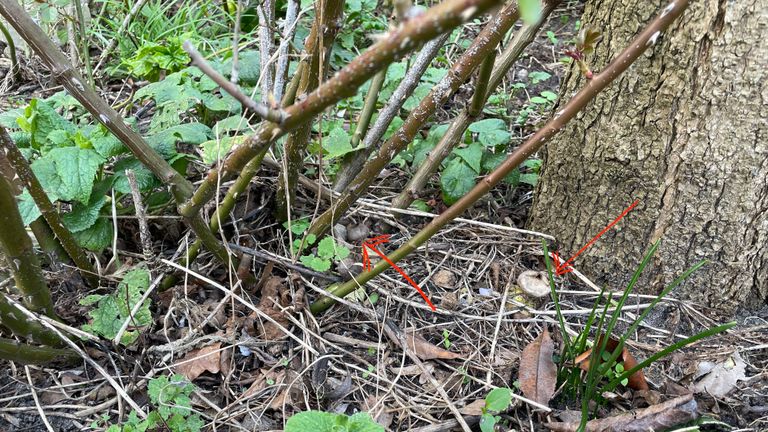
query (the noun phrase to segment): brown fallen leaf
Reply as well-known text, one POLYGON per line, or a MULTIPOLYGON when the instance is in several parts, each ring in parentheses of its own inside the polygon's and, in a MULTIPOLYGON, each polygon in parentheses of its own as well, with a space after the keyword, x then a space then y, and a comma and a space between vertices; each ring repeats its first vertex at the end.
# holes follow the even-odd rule
POLYGON ((694 377, 697 381, 690 385, 690 389, 695 393, 707 393, 714 397, 719 398, 723 397, 736 388, 737 382, 746 379, 746 363, 737 351, 732 356, 717 364, 709 362, 703 362, 699 364, 699 370, 694 377))
POLYGON ((485 399, 478 399, 473 402, 459 409, 459 411, 462 415, 469 416, 481 416, 486 405, 485 399))
POLYGON ((421 360, 440 359, 447 359, 445 360, 461 358, 460 354, 448 351, 432 344, 416 333, 412 331, 407 331, 405 337, 408 348, 414 352, 421 360))
MULTIPOLYGON (((636 390, 650 390, 642 370, 639 370, 632 374, 628 379, 627 387, 636 390)), ((629 370, 637 366, 638 362, 631 354, 628 350, 625 345, 616 361, 623 364, 625 370, 629 370)), ((577 357, 574 362, 579 365, 582 370, 589 371, 592 349, 589 349, 577 357)), ((619 344, 617 340, 610 336, 605 347, 605 352, 612 353, 619 344)), ((602 335, 595 344, 599 346, 602 342, 602 335)))
MULTIPOLYGON (((286 296, 287 292, 283 279, 276 276, 272 276, 267 279, 262 288, 262 296, 257 307, 265 314, 284 327, 290 326, 290 322, 278 305, 286 307, 291 303, 290 295, 286 296)), ((253 320, 257 329, 257 336, 267 340, 279 340, 288 337, 286 333, 280 329, 277 325, 265 319, 263 319, 254 313, 253 320)))
MULTIPOLYGON (((619 415, 590 421, 586 425, 585 432, 640 432, 666 430, 680 424, 689 422, 697 418, 697 405, 691 394, 666 401, 661 404, 651 406, 643 409, 630 411, 619 415)), ((555 422, 545 423, 544 426, 555 432, 574 432, 578 429, 579 421, 572 422, 555 422)))
POLYGON ((524 348, 521 357, 519 372, 519 380, 523 394, 528 398, 544 405, 548 403, 554 394, 557 378, 557 371, 556 366, 552 359, 554 348, 554 344, 545 326, 543 333, 537 338, 524 348))
POLYGON ((184 357, 174 368, 176 372, 182 374, 191 382, 205 372, 216 373, 220 372, 221 352, 221 343, 214 343, 214 344, 195 350, 189 352, 184 357))

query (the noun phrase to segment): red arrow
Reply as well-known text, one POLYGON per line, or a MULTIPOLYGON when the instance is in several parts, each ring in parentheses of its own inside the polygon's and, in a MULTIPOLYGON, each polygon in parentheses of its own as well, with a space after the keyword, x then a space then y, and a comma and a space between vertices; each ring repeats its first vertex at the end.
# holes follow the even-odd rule
POLYGON ((436 311, 435 307, 428 297, 416 283, 400 268, 383 253, 377 249, 377 246, 388 242, 390 235, 381 235, 372 238, 363 243, 362 253, 363 255, 363 270, 370 271, 372 267, 369 255, 367 249, 370 249, 385 261, 401 275, 410 285, 414 287, 423 298, 432 311, 436 311))
POLYGON ((555 264, 555 271, 556 275, 561 276, 573 271, 573 269, 570 265, 579 255, 592 245, 595 241, 616 224, 634 208, 639 202, 638 199, 621 213, 621 214, 594 237, 574 255, 564 263, 557 252, 553 253, 555 264))

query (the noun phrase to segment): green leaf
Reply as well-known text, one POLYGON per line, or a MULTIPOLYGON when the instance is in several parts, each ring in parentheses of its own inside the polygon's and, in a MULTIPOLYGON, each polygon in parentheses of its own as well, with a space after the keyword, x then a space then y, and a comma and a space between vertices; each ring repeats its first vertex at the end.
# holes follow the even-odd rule
POLYGON ((436 144, 430 141, 426 140, 418 140, 413 143, 412 148, 412 158, 411 167, 418 167, 422 165, 426 159, 429 154, 434 148, 436 144))
POLYGON ((307 411, 298 413, 289 418, 285 425, 285 432, 384 432, 385 429, 380 425, 374 422, 367 413, 362 412, 349 416, 319 411, 307 411))
POLYGON ((32 146, 37 149, 43 149, 52 147, 49 136, 50 135, 64 134, 65 136, 76 132, 76 127, 71 123, 58 114, 52 106, 44 101, 37 99, 32 99, 29 105, 25 110, 24 116, 17 119, 18 124, 26 131, 31 133, 32 146))
POLYGON ((546 104, 550 103, 550 101, 544 98, 539 96, 534 96, 536 97, 531 97, 530 100, 532 103, 539 104, 546 104))
POLYGON ((39 209, 27 189, 26 188, 18 198, 18 209, 21 216, 23 224, 27 226, 41 216, 41 213, 39 209))
MULTIPOLYGON (((490 172, 494 170, 507 159, 507 154, 503 153, 485 153, 482 164, 484 172, 490 172)), ((517 168, 511 171, 504 179, 504 181, 513 186, 517 186, 519 184, 520 172, 517 168)))
POLYGON ((500 412, 506 410, 509 406, 511 402, 511 390, 508 388, 496 388, 490 392, 485 399, 486 403, 485 407, 487 411, 496 412, 500 412))
POLYGON ((225 137, 204 142, 201 146, 202 150, 202 156, 203 162, 210 165, 225 157, 233 146, 243 141, 243 136, 229 137, 225 137))
POLYGON ((481 170, 481 161, 483 156, 484 148, 482 144, 476 142, 471 144, 465 148, 458 148, 453 150, 453 152, 466 162, 475 172, 475 174, 479 174, 481 170))
POLYGON ((541 96, 550 101, 555 101, 558 99, 558 95, 556 93, 549 91, 542 91, 540 94, 541 96))
POLYGON ((448 205, 452 204, 462 197, 474 187, 476 174, 474 170, 465 163, 459 158, 455 158, 449 161, 440 178, 443 199, 448 205))
MULTIPOLYGON (((144 327, 152 323, 150 308, 150 299, 146 300, 139 308, 136 314, 132 315, 130 313, 135 304, 140 300, 144 292, 149 286, 149 273, 143 269, 135 269, 125 274, 114 293, 102 296, 98 300, 97 307, 89 312, 89 316, 92 318, 91 322, 83 327, 85 330, 109 339, 114 339, 123 323, 127 319, 132 319, 132 327, 144 327)), ((127 345, 133 342, 138 336, 138 331, 129 331, 124 333, 121 343, 127 345)), ((163 383, 151 383, 155 380, 150 380, 148 392, 158 392, 158 386, 163 383)), ((92 303, 95 299, 89 296, 80 302, 92 303)))
POLYGON ((98 132, 91 136, 91 142, 97 153, 106 159, 112 157, 125 153, 129 151, 115 136, 107 132, 106 134, 98 132))
POLYGON ((329 236, 325 237, 318 243, 317 252, 318 257, 322 258, 331 259, 335 254, 335 250, 336 244, 332 237, 329 236))
POLYGON ((551 74, 548 73, 543 71, 535 71, 529 73, 528 78, 531 82, 532 84, 536 84, 540 82, 544 81, 550 78, 551 74))
POLYGON ((17 129, 19 126, 17 119, 24 116, 25 108, 18 108, 10 110, 0 113, 0 126, 1 126, 7 129, 17 129))
POLYGON ((467 129, 471 132, 480 133, 485 132, 489 132, 497 130, 505 130, 506 132, 507 126, 503 119, 491 118, 478 121, 471 124, 467 129))
POLYGON ((308 256, 303 256, 299 259, 303 264, 312 269, 319 272, 324 272, 329 270, 331 266, 331 262, 330 259, 325 259, 312 255, 306 255, 308 256))
POLYGON ((160 181, 154 176, 154 174, 139 161, 133 157, 127 157, 117 162, 113 167, 114 173, 114 187, 115 191, 125 194, 131 193, 130 186, 125 171, 129 169, 133 171, 140 191, 145 192, 149 191, 161 185, 160 181))
POLYGON ((248 125, 248 121, 244 119, 242 115, 233 115, 217 122, 212 129, 213 135, 215 137, 228 132, 237 131, 244 131, 249 129, 248 125))
POLYGON ((101 165, 106 160, 93 150, 72 147, 54 149, 32 163, 32 169, 46 192, 52 195, 57 195, 57 199, 68 201, 76 200, 84 204, 88 203, 95 177, 101 165))
POLYGON ((523 174, 520 174, 519 181, 520 183, 524 183, 528 184, 532 186, 536 186, 538 182, 539 178, 539 174, 533 173, 527 173, 523 174))
POLYGON ((494 432, 495 428, 496 420, 494 416, 490 414, 483 414, 481 417, 480 424, 479 424, 481 432, 494 432))
POLYGON ((323 148, 328 152, 328 157, 333 158, 338 157, 351 152, 354 151, 350 143, 350 138, 346 131, 345 131, 340 127, 332 129, 328 136, 322 141, 323 148))
POLYGON ((478 141, 482 144, 487 147, 494 147, 508 144, 510 141, 512 136, 511 133, 506 130, 495 130, 487 132, 481 133, 478 136, 478 141))
POLYGON ((74 232, 73 235, 79 244, 89 250, 99 252, 110 245, 112 241, 113 231, 112 221, 107 218, 98 218, 94 224, 88 228, 78 232, 74 232))
POLYGON ((210 139, 212 132, 209 127, 201 123, 186 123, 171 127, 146 138, 147 142, 167 159, 177 154, 175 145, 180 142, 198 145, 210 139))
POLYGON ((319 411, 306 411, 295 414, 288 419, 285 425, 285 432, 305 432, 309 431, 316 432, 332 432, 336 422, 336 414, 319 411))
POLYGON ((410 96, 403 105, 402 108, 407 111, 411 111, 417 107, 423 98, 424 98, 429 94, 432 89, 433 85, 431 84, 419 84, 410 96))
POLYGON ((532 25, 537 23, 541 19, 542 11, 542 4, 541 0, 518 0, 518 4, 521 18, 526 24, 532 25))
POLYGON ((98 196, 93 196, 87 206, 80 203, 75 203, 70 212, 63 215, 62 220, 65 226, 73 233, 82 231, 89 228, 95 224, 102 208, 106 202, 106 196, 102 195, 98 196))
MULTIPOLYGON (((303 219, 291 220, 290 226, 291 232, 295 235, 302 235, 309 227, 309 221, 305 218, 301 218, 303 219)), ((283 223, 283 227, 287 229, 289 228, 289 222, 287 221, 283 223)))

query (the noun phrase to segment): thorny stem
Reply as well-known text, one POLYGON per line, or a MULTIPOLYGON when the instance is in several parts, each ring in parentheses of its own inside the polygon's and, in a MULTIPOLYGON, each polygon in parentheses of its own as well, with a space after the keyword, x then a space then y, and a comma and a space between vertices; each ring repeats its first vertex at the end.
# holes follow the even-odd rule
POLYGON ((79 358, 74 352, 69 350, 23 344, 11 339, 0 338, 0 358, 6 360, 24 364, 35 364, 40 365, 62 360, 66 362, 72 362, 79 358))
MULTIPOLYGON (((430 223, 406 243, 388 256, 391 261, 396 263, 425 243, 444 226, 456 218, 502 180, 508 174, 553 137, 593 99, 622 73, 628 69, 646 49, 654 45, 658 37, 688 6, 690 0, 673 0, 606 68, 591 80, 549 121, 514 152, 496 169, 475 186, 472 190, 430 223)), ((339 297, 344 297, 390 267, 383 259, 374 268, 343 284, 330 287, 329 292, 339 297)), ((316 314, 325 310, 335 302, 329 297, 324 297, 311 304, 311 311, 316 314)))
POLYGON ((221 87, 221 89, 233 97, 247 109, 261 118, 281 125, 287 117, 287 114, 281 110, 275 110, 271 109, 266 105, 255 101, 241 91, 237 85, 223 76, 213 69, 198 51, 194 47, 190 41, 184 41, 183 48, 190 56, 193 65, 197 67, 208 77, 221 87))
POLYGON ((314 221, 308 232, 319 238, 326 233, 335 222, 341 218, 350 207, 367 189, 375 180, 383 168, 410 143, 425 123, 436 111, 467 79, 489 53, 493 51, 504 35, 519 18, 516 2, 512 2, 494 16, 475 39, 472 44, 452 66, 446 75, 430 92, 409 115, 399 130, 383 144, 377 155, 366 163, 339 200, 314 221))
POLYGON ((360 171, 372 152, 380 146, 380 141, 386 132, 390 124, 399 113, 404 103, 416 88, 426 70, 445 43, 450 34, 446 33, 437 38, 430 41, 424 46, 416 57, 405 76, 393 93, 388 103, 379 112, 376 120, 363 141, 363 148, 350 154, 344 161, 342 168, 338 173, 335 181, 334 190, 338 192, 344 191, 360 171))
POLYGON ((50 292, 44 279, 39 261, 34 252, 33 245, 23 225, 16 203, 11 184, 4 178, 0 177, 0 228, 0 247, 15 281, 17 289, 23 294, 24 303, 32 310, 43 313, 51 317, 55 316, 50 292))
MULTIPOLYGON (((114 109, 101 98, 92 87, 85 84, 83 78, 72 66, 63 54, 15 0, 0 0, 0 13, 41 58, 51 71, 54 78, 62 84, 85 108, 130 149, 134 156, 165 184, 170 186, 177 204, 180 205, 192 196, 193 186, 185 177, 175 170, 137 133, 128 126, 114 109)), ((198 211, 187 211, 182 214, 187 224, 221 263, 229 265, 230 256, 227 251, 208 228, 198 211)))
MULTIPOLYGON (((490 72, 490 77, 480 78, 483 73, 482 68, 478 77, 478 83, 470 106, 463 109, 453 121, 435 148, 431 150, 426 159, 406 185, 401 193, 392 202, 392 208, 405 209, 418 197, 431 177, 439 168, 442 162, 460 142, 470 124, 481 115, 483 106, 496 87, 500 85, 508 70, 520 56, 525 48, 534 40, 535 36, 546 18, 561 0, 553 0, 545 3, 541 15, 541 19, 535 24, 526 24, 518 31, 505 49, 495 66, 490 72)), ((399 216, 395 212, 395 217, 399 216)))
MULTIPOLYGON (((307 66, 303 69, 298 90, 298 97, 301 98, 318 87, 327 70, 332 46, 337 33, 341 26, 344 0, 325 0, 320 2, 321 8, 316 16, 307 41, 306 48, 307 66)), ((311 132, 312 126, 311 118, 289 134, 284 146, 285 165, 278 177, 278 183, 275 214, 278 219, 283 221, 288 219, 289 209, 293 202, 299 171, 303 164, 304 156, 311 132)))
POLYGON ((186 217, 197 214, 204 205, 211 200, 218 189, 217 185, 222 181, 228 181, 254 157, 280 137, 308 121, 327 107, 346 97, 352 96, 358 87, 386 66, 423 43, 453 28, 498 4, 499 0, 446 0, 414 18, 408 20, 386 35, 363 54, 359 56, 303 100, 287 108, 288 118, 282 127, 270 122, 263 123, 256 133, 248 137, 242 145, 234 150, 224 162, 220 168, 211 170, 192 198, 180 208, 180 213, 186 217))
POLYGON ((78 268, 84 278, 91 287, 98 287, 99 279, 84 250, 80 247, 70 231, 64 226, 58 213, 31 169, 27 161, 13 142, 6 130, 0 126, 0 145, 1 157, 7 160, 23 184, 28 190, 48 225, 58 239, 67 254, 78 268))

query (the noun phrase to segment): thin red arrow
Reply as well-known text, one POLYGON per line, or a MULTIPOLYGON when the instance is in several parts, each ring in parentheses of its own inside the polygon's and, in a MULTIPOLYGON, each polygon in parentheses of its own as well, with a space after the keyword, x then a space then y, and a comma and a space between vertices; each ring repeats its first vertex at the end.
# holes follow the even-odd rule
POLYGON ((558 253, 556 251, 553 255, 555 263, 555 271, 556 275, 561 276, 573 271, 573 269, 570 265, 578 256, 588 248, 599 238, 616 224, 634 208, 639 202, 639 200, 637 200, 628 207, 615 219, 594 237, 574 255, 563 263, 558 253))
POLYGON ((400 274, 410 285, 414 287, 423 298, 432 311, 436 311, 435 307, 428 297, 416 283, 400 268, 383 253, 377 249, 377 246, 388 242, 390 235, 380 235, 369 239, 363 243, 362 253, 363 255, 363 269, 367 271, 372 270, 372 267, 369 255, 367 249, 370 249, 378 255, 382 259, 387 262, 390 266, 400 273, 400 274))

